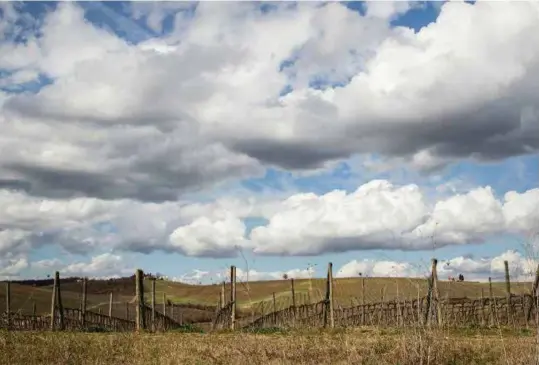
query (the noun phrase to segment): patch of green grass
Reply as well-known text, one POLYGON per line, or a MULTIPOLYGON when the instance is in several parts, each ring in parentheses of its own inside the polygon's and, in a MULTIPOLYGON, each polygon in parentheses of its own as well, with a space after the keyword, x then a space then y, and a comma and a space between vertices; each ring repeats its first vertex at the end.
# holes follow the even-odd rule
POLYGON ((285 334, 291 332, 287 329, 276 327, 268 327, 266 328, 259 328, 243 329, 240 331, 244 333, 257 334, 266 335, 281 334, 285 334))
POLYGON ((205 331, 201 328, 195 325, 191 324, 185 324, 169 332, 182 333, 204 333, 205 331))

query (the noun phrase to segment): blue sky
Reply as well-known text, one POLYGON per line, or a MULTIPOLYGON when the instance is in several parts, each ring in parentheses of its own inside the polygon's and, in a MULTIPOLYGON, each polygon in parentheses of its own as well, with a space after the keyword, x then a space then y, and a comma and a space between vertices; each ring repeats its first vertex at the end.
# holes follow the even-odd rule
MULTIPOLYGON (((496 210, 506 192, 514 191, 524 197, 515 204, 525 204, 535 199, 539 172, 536 131, 539 102, 524 80, 516 77, 509 82, 490 74, 482 78, 481 70, 496 69, 512 78, 513 61, 525 57, 510 47, 516 39, 508 35, 502 51, 489 36, 489 16, 506 12, 502 5, 446 4, 439 2, 356 2, 305 4, 251 4, 88 2, 60 6, 53 2, 31 2, 1 7, 2 54, 10 57, 0 64, 0 103, 3 123, 10 123, 3 143, 6 151, 29 145, 25 153, 14 152, 0 159, 1 185, 10 206, 29 204, 26 210, 4 212, 0 227, 7 235, 0 248, 4 267, 25 261, 19 276, 44 275, 57 267, 73 274, 122 274, 136 267, 178 278, 198 270, 210 272, 201 281, 210 281, 230 265, 257 270, 262 278, 314 264, 319 277, 330 260, 337 269, 353 260, 390 261, 425 266, 432 256, 446 261, 460 257, 495 258, 534 240, 533 209, 523 207, 524 217, 511 221, 512 208, 496 210), (377 214, 388 224, 401 218, 393 233, 402 230, 404 251, 385 243, 388 238, 366 211, 378 207, 360 194, 324 211, 322 195, 341 189, 351 198, 358 188, 378 179, 392 184, 381 193, 379 206, 389 203, 382 197, 407 193, 397 187, 417 186, 429 211, 407 214, 403 206, 388 206, 377 214), (428 229, 436 217, 448 217, 443 209, 456 211, 440 236, 443 247, 432 250, 412 227, 428 229), (308 205, 297 211, 285 200, 303 193, 314 194, 321 221, 311 220, 308 205), (477 35, 481 48, 447 31, 457 26, 450 22, 466 17, 468 30, 477 35), (497 203, 484 193, 466 202, 453 200, 434 213, 436 203, 489 186, 497 203), (457 220, 484 198, 485 210, 475 224, 457 220), (37 206, 45 199, 54 203, 49 217, 37 206), (515 54, 497 65, 495 52, 515 54), (498 107, 499 120, 483 117, 498 107), (234 245, 241 245, 244 257, 232 254, 234 245), (495 227, 501 213, 508 229, 495 227), (352 210, 336 219, 340 205, 352 210), (369 219, 355 223, 354 214, 369 219), (40 222, 30 229, 25 221, 40 222), (52 144, 41 138, 49 132, 52 144), (60 260, 50 266, 42 260, 60 260), (525 123, 524 110, 530 111, 525 123)), ((417 195, 399 195, 392 204, 416 204, 417 195)), ((522 65, 531 81, 537 69, 522 65)), ((524 27, 529 12, 518 9, 524 27)), ((488 276, 488 272, 471 272, 478 280, 488 276)))

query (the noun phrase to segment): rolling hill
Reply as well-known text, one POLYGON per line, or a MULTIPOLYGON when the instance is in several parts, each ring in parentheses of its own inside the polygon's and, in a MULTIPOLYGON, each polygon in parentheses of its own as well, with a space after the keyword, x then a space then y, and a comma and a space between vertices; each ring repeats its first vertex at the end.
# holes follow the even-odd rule
MULTIPOLYGON (((334 278, 334 295, 336 306, 345 307, 361 303, 363 279, 365 284, 365 303, 398 298, 403 299, 413 299, 427 294, 427 283, 425 279, 399 278, 334 278)), ((156 295, 157 309, 161 311, 164 293, 167 300, 175 304, 174 317, 187 322, 207 322, 211 320, 220 296, 221 285, 191 285, 183 283, 157 280, 156 285, 156 295)), ((290 280, 275 280, 244 283, 237 282, 238 316, 252 315, 253 311, 259 313, 273 311, 273 297, 275 293, 275 306, 277 310, 292 306, 291 285, 290 280)), ((113 292, 113 316, 126 317, 126 311, 131 319, 135 311, 134 303, 135 285, 134 277, 109 280, 90 280, 87 287, 88 293, 88 309, 108 313, 109 295, 113 292)), ((11 311, 30 314, 34 303, 39 314, 50 313, 52 287, 51 283, 41 283, 38 287, 28 283, 11 282, 11 311)), ((489 290, 488 283, 439 281, 439 289, 441 297, 462 298, 479 298, 482 294, 488 297, 489 290)), ((325 279, 299 279, 295 281, 296 305, 321 301, 325 296, 325 279)), ((61 282, 62 299, 64 307, 79 308, 82 284, 76 281, 61 282)), ((512 293, 517 294, 531 291, 531 283, 512 283, 511 287, 512 293)), ((495 282, 492 287, 494 296, 505 296, 505 283, 495 282)), ((149 279, 145 279, 145 297, 149 303, 151 286, 149 279)), ((0 301, 5 304, 5 285, 0 285, 0 301)), ((226 284, 225 297, 229 298, 230 285, 226 284)))

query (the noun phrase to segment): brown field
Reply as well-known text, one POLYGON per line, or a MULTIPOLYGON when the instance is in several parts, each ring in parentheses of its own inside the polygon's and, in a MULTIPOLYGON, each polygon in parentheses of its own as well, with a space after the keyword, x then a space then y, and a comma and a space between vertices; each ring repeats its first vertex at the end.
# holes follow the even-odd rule
MULTIPOLYGON (((161 304, 164 292, 167 299, 176 304, 198 304, 209 308, 182 308, 183 319, 187 322, 209 322, 214 314, 214 308, 218 301, 221 289, 221 285, 193 285, 164 281, 156 281, 156 302, 161 304)), ((281 310, 292 305, 290 280, 275 280, 244 283, 237 282, 238 316, 252 315, 253 311, 259 313, 273 311, 273 292, 276 297, 276 309, 281 310)), ((113 280, 91 280, 88 284, 88 310, 108 312, 109 292, 114 292, 113 316, 124 318, 125 312, 125 302, 133 302, 135 289, 133 277, 113 280)), ((365 303, 387 301, 398 297, 402 299, 415 299, 418 295, 425 296, 427 292, 427 283, 425 279, 394 278, 365 278, 365 303)), ((52 286, 37 287, 11 283, 11 308, 13 312, 30 313, 35 301, 38 314, 50 313, 52 286)), ((359 304, 362 296, 362 278, 334 279, 334 295, 336 307, 346 307, 359 304)), ((438 285, 441 297, 462 298, 479 298, 482 290, 486 297, 489 291, 488 283, 439 281, 438 285)), ((302 279, 295 281, 296 305, 321 301, 325 294, 325 279, 302 279)), ((61 284, 62 301, 65 307, 78 308, 80 304, 81 283, 71 282, 61 284)), ((515 294, 530 292, 531 283, 511 283, 511 291, 515 294)), ((497 281, 493 286, 493 296, 505 296, 505 284, 497 281)), ((0 285, 0 301, 5 304, 5 285, 0 285)), ((149 301, 151 284, 145 279, 145 292, 149 301)), ((229 284, 226 284, 226 297, 229 297, 229 284)))
POLYGON ((532 333, 491 330, 470 330, 466 332, 407 330, 382 330, 364 328, 329 332, 321 331, 307 331, 267 334, 228 333, 198 334, 169 333, 165 334, 122 334, 46 333, 0 332, 0 363, 13 365, 42 364, 118 365, 167 364, 363 364, 383 365, 388 364, 408 365, 427 364, 443 365, 448 364, 536 364, 537 355, 535 338, 532 333))

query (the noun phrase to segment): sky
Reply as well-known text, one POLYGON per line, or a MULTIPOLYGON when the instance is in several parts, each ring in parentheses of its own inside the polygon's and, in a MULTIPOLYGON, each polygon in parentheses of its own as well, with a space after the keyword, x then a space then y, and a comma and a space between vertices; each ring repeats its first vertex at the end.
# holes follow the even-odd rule
POLYGON ((113 277, 131 275, 137 268, 188 283, 215 283, 226 278, 228 267, 236 264, 239 280, 322 277, 330 261, 336 277, 373 276, 425 276, 432 258, 438 258, 440 278, 463 274, 467 280, 502 279, 504 260, 508 260, 513 280, 530 280, 538 264, 539 200, 539 3, 479 1, 420 2, 414 1, 328 2, 0 2, 0 279, 42 278, 58 270, 64 276, 113 277))

